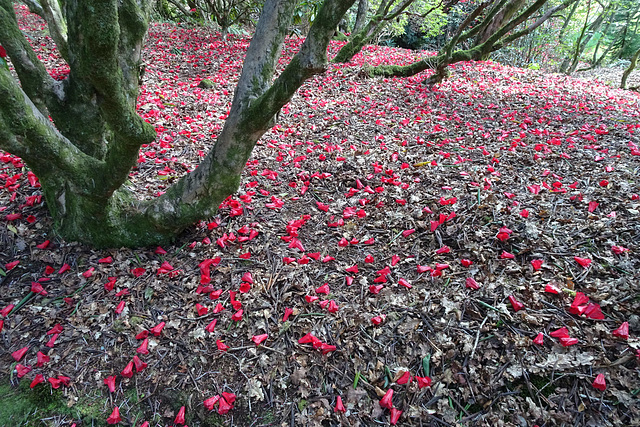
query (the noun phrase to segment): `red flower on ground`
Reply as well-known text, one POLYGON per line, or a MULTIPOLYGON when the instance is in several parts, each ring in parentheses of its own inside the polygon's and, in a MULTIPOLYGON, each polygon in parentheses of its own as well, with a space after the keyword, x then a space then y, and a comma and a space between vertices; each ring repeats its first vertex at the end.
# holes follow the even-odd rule
POLYGON ((115 392, 115 384, 116 378, 115 374, 104 379, 103 382, 108 388, 111 393, 115 392))
POLYGON ((392 425, 396 425, 403 411, 400 410, 392 407, 390 410, 390 424, 392 425))
POLYGON ((381 407, 391 409, 393 406, 392 400, 393 396, 393 389, 388 389, 384 396, 380 399, 380 403, 379 401, 381 407))
POLYGON ((510 303, 511 303, 513 310, 516 312, 525 308, 524 304, 517 300, 514 296, 510 295, 508 298, 510 303))
POLYGON ((182 406, 179 411, 175 418, 174 423, 175 424, 180 424, 184 425, 185 423, 185 406, 182 406))
POLYGON ((119 411, 119 407, 116 406, 113 411, 111 415, 107 418, 107 423, 111 425, 117 424, 118 423, 122 421, 119 411))
POLYGON ((603 392, 606 388, 606 382, 604 374, 598 374, 594 380, 592 384, 593 387, 603 392))
POLYGON ((26 346, 22 348, 13 352, 12 355, 13 359, 17 362, 18 362, 22 359, 29 349, 29 348, 30 347, 26 346))
POLYGON ((544 336, 542 332, 541 332, 536 336, 537 337, 533 339, 533 343, 539 345, 543 345, 543 342, 544 336))
POLYGON ((612 330, 612 335, 623 339, 626 340, 629 338, 629 323, 625 321, 618 328, 613 331, 612 330))
POLYGON ((268 337, 268 334, 262 334, 258 335, 254 335, 252 338, 252 340, 257 346, 264 342, 268 337))
POLYGON ((432 382, 431 378, 427 376, 425 377, 414 376, 417 382, 420 389, 431 386, 432 382))

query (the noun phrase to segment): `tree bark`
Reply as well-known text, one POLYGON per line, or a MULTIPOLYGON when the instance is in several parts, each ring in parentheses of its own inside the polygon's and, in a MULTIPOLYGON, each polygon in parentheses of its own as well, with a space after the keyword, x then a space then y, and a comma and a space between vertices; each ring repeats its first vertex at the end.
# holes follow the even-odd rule
POLYGON ((365 25, 368 11, 369 7, 369 3, 368 0, 358 0, 358 7, 354 27, 352 31, 354 34, 357 33, 363 29, 365 25))
POLYGON ((640 49, 638 49, 634 54, 631 59, 631 61, 629 66, 624 72, 622 76, 620 87, 622 89, 627 89, 627 81, 630 75, 636 67, 638 59, 640 56, 640 49))

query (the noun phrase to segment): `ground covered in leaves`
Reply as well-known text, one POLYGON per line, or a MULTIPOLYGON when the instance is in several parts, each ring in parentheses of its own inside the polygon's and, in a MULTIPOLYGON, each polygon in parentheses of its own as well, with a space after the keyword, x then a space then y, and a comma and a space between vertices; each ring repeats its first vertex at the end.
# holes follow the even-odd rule
MULTIPOLYGON (((54 236, 36 179, 14 155, 0 153, 0 215, 1 393, 32 402, 0 410, 2 425, 17 425, 41 418, 46 425, 102 425, 122 419, 119 425, 180 425, 201 426, 224 425, 422 425, 640 425, 640 290, 640 197, 640 114, 638 94, 583 80, 507 67, 492 62, 456 64, 448 81, 433 88, 422 85, 426 74, 404 79, 369 79, 360 72, 369 65, 409 63, 420 53, 370 46, 349 65, 336 66, 305 84, 279 117, 279 123, 260 142, 246 168, 240 190, 222 205, 218 216, 193 227, 171 247, 96 251, 54 236)), ((149 34, 145 59, 147 66, 138 111, 158 129, 158 141, 141 149, 138 165, 127 185, 144 197, 154 197, 184 173, 195 168, 224 123, 249 40, 182 26, 154 25, 149 34), (198 88, 201 79, 212 80, 213 88, 198 88)), ((25 32, 57 78, 67 76, 41 21, 17 8, 25 32)), ((301 40, 287 40, 283 64, 296 52, 301 40)))

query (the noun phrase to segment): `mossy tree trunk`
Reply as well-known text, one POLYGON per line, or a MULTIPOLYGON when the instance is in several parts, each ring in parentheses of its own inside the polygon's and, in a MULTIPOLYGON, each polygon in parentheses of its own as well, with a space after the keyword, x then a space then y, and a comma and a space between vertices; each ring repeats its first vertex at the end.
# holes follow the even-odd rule
POLYGON ((334 29, 355 0, 326 0, 298 53, 276 80, 272 80, 296 0, 267 0, 245 59, 243 70, 236 89, 231 110, 221 133, 198 168, 181 179, 162 196, 151 200, 141 200, 122 187, 137 159, 140 145, 152 142, 156 136, 153 127, 144 121, 135 111, 143 39, 147 30, 149 10, 154 1, 128 0, 66 0, 64 12, 68 29, 67 54, 70 73, 62 82, 52 79, 21 32, 10 0, 0 0, 0 44, 6 49, 20 81, 16 81, 5 67, 0 68, 0 148, 21 157, 40 179, 44 196, 58 232, 66 239, 81 241, 97 247, 142 246, 170 241, 191 224, 214 215, 221 202, 238 188, 241 173, 257 141, 273 124, 273 117, 307 78, 324 71, 327 62, 326 51, 334 29))
POLYGON ((512 11, 502 16, 511 16, 508 20, 496 26, 494 19, 506 7, 511 7, 514 3, 507 0, 489 0, 478 5, 465 19, 458 27, 454 35, 435 56, 428 56, 407 66, 380 66, 369 69, 369 74, 373 76, 402 77, 408 77, 429 69, 435 72, 424 82, 428 84, 438 84, 448 75, 448 65, 463 61, 483 60, 487 58, 489 54, 498 50, 517 39, 531 33, 538 27, 556 13, 578 0, 566 0, 557 6, 550 8, 521 30, 516 29, 527 21, 546 4, 549 0, 537 0, 514 17, 512 11), (478 37, 472 47, 464 49, 455 49, 458 45, 475 37, 478 37), (496 28, 487 38, 478 36, 484 32, 490 26, 496 28), (466 28, 476 23, 470 30, 466 28))

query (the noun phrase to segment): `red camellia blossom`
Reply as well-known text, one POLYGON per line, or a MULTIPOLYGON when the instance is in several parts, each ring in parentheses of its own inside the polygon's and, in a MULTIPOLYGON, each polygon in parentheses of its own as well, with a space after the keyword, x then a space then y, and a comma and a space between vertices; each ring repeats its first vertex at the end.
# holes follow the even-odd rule
POLYGON ((179 411, 175 418, 174 423, 175 424, 180 424, 184 425, 185 423, 185 406, 182 406, 179 411))
POLYGON ((467 267, 471 266, 474 263, 471 260, 467 259, 461 259, 460 262, 462 266, 467 267))
POLYGON ((284 315, 282 321, 285 322, 287 321, 290 316, 293 312, 293 309, 287 307, 285 310, 284 315))
POLYGON ((22 359, 29 349, 29 348, 30 347, 26 346, 22 348, 13 352, 12 355, 13 359, 17 362, 18 362, 22 359))
POLYGON ((0 58, 4 58, 3 59, 7 57, 7 53, 4 47, 0 46, 0 58))
POLYGON ((135 364, 131 360, 121 372, 121 374, 123 377, 130 378, 133 376, 133 365, 135 364))
POLYGON ((409 383, 412 381, 412 377, 409 371, 405 371, 396 382, 401 385, 409 383))
POLYGON ((161 322, 157 325, 149 330, 155 336, 159 336, 161 333, 165 325, 165 321, 161 322))
POLYGON ((625 320, 618 328, 613 331, 612 332, 613 335, 620 338, 627 340, 629 337, 629 323, 625 320))
POLYGON ((119 407, 116 406, 113 411, 111 415, 107 418, 107 422, 109 425, 113 425, 118 423, 122 421, 119 411, 119 407))
POLYGON ((591 264, 592 260, 588 258, 583 258, 575 256, 574 255, 574 260, 580 265, 585 268, 586 268, 591 264))
POLYGON ((217 349, 224 352, 228 350, 230 347, 222 342, 221 340, 217 340, 216 343, 217 349))
POLYGON ((335 405, 334 412, 338 413, 340 412, 345 413, 346 411, 342 401, 341 396, 337 396, 335 405))
POLYGON ((392 407, 390 410, 390 424, 392 425, 396 425, 399 420, 400 416, 402 415, 403 411, 400 410, 392 407))
POLYGON ((523 303, 519 302, 514 296, 510 295, 508 298, 508 299, 511 304, 514 311, 516 312, 525 308, 523 303))
POLYGON ((393 389, 388 389, 384 396, 380 399, 380 403, 379 401, 381 407, 391 409, 393 406, 392 397, 393 399, 393 389))
POLYGON ((603 392, 606 388, 606 382, 604 374, 598 374, 594 380, 592 384, 593 387, 603 392))
POLYGON ((256 335, 252 337, 252 341, 257 345, 259 345, 263 342, 268 338, 268 334, 259 334, 261 335, 256 335))
POLYGON ((115 384, 116 378, 115 374, 104 379, 103 382, 108 388, 108 389, 111 393, 115 392, 115 384))
POLYGON ((415 376, 415 378, 417 382, 420 389, 424 388, 425 387, 430 387, 432 383, 432 379, 430 377, 426 376, 425 377, 415 376))
POLYGON ((504 251, 503 251, 500 256, 501 259, 514 259, 515 257, 514 255, 508 252, 504 251))
POLYGON ((537 337, 533 339, 533 343, 539 345, 543 345, 543 342, 544 336, 542 332, 541 332, 536 336, 537 337))
POLYGON ((465 284, 466 288, 473 289, 471 290, 476 290, 480 288, 479 284, 478 284, 474 278, 470 277, 468 277, 467 279, 466 277, 465 284))
POLYGON ((32 390, 35 386, 45 381, 43 375, 41 374, 37 374, 32 382, 31 381, 30 388, 32 388, 32 390))

